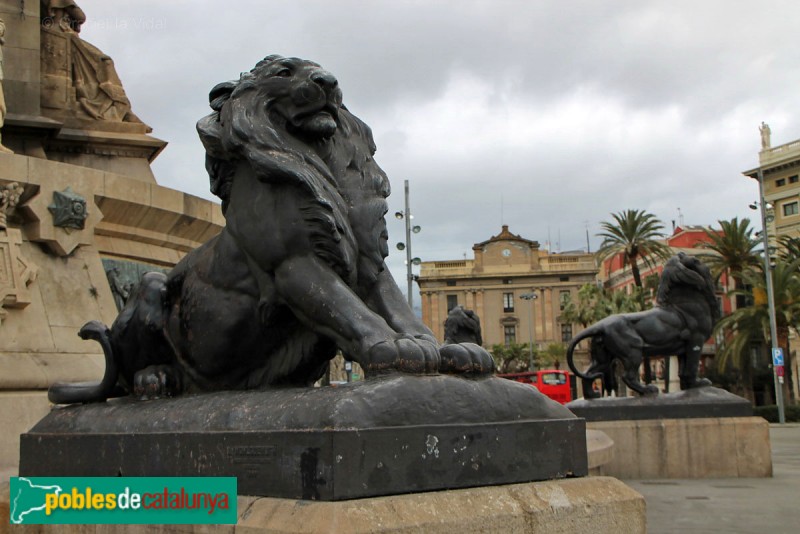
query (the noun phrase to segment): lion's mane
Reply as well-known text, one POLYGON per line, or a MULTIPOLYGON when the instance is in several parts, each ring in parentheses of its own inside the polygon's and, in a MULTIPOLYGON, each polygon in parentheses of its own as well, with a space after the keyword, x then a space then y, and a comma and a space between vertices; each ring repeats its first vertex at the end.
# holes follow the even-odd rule
POLYGON ((334 267, 346 280, 349 276, 348 267, 353 264, 346 250, 358 250, 358 276, 360 282, 372 282, 384 267, 383 261, 388 252, 380 243, 380 235, 376 235, 376 225, 368 222, 380 220, 386 212, 386 199, 390 192, 388 178, 372 157, 376 149, 370 128, 341 105, 338 111, 336 132, 330 138, 310 139, 300 137, 288 132, 286 124, 267 112, 271 95, 262 88, 262 80, 270 64, 283 57, 272 55, 263 59, 249 73, 243 73, 238 81, 223 82, 214 87, 208 96, 213 112, 197 122, 197 129, 206 151, 206 168, 209 174, 211 191, 221 199, 223 214, 228 210, 233 177, 240 162, 247 162, 261 181, 277 183, 293 183, 301 188, 306 201, 302 216, 309 227, 314 229, 313 245, 315 253, 334 267))
POLYGON ((667 261, 662 272, 656 296, 658 306, 670 306, 676 298, 675 294, 679 289, 686 288, 690 290, 698 290, 707 303, 715 322, 720 318, 719 308, 716 297, 715 283, 708 267, 698 259, 682 252, 667 261))

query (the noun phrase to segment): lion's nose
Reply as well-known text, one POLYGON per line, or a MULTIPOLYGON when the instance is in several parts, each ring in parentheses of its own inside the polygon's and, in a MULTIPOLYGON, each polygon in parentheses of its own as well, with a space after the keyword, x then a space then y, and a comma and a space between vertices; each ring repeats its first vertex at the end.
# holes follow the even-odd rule
POLYGON ((311 74, 311 80, 313 81, 322 87, 327 89, 334 88, 338 85, 338 81, 334 75, 327 71, 323 70, 318 70, 311 74))

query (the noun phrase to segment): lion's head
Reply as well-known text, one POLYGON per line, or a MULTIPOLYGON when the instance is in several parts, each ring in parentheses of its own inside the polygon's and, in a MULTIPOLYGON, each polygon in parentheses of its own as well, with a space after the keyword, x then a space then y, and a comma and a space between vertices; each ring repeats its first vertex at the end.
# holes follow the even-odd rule
POLYGON ((312 166, 325 179, 331 178, 327 165, 322 162, 316 150, 320 142, 330 138, 341 129, 342 92, 335 77, 315 63, 307 60, 271 55, 263 59, 249 72, 242 74, 239 80, 220 83, 210 91, 209 100, 213 112, 196 123, 198 131, 207 153, 206 165, 211 181, 211 191, 222 199, 224 211, 227 207, 231 180, 236 160, 250 160, 253 167, 267 174, 277 171, 296 175, 300 181, 308 181, 307 170, 302 167, 312 166))
POLYGON ((348 111, 342 102, 342 93, 336 78, 316 63, 307 60, 269 55, 238 80, 217 84, 209 94, 212 113, 197 122, 197 129, 206 150, 206 165, 211 183, 211 191, 222 199, 223 213, 227 213, 233 181, 243 161, 264 182, 297 184, 315 207, 307 222, 319 228, 320 249, 337 250, 326 254, 332 260, 343 253, 338 243, 354 243, 363 267, 358 268, 359 275, 372 280, 383 268, 383 259, 388 253, 383 216, 388 209, 385 200, 389 193, 389 180, 374 160, 375 145, 370 128, 348 111))
POLYGON ((287 131, 295 135, 312 139, 332 137, 338 126, 338 117, 342 102, 342 93, 337 80, 332 74, 313 62, 296 58, 289 58, 273 55, 266 58, 258 63, 251 72, 240 81, 235 91, 240 92, 254 89, 262 100, 266 110, 270 114, 273 124, 284 124, 287 131))
POLYGON ((706 302, 715 321, 719 318, 720 312, 716 297, 716 285, 708 267, 697 258, 681 252, 668 260, 664 267, 658 289, 657 296, 658 305, 668 305, 674 302, 679 289, 688 289, 706 302))

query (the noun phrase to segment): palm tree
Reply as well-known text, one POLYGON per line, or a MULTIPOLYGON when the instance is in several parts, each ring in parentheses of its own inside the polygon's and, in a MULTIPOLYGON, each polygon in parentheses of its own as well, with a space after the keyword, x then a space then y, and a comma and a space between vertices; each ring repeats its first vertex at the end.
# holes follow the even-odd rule
POLYGON ((778 238, 779 251, 778 256, 785 260, 790 261, 800 258, 800 238, 784 235, 779 237, 778 238))
POLYGON ((665 227, 654 215, 642 210, 628 210, 618 213, 612 214, 614 222, 602 222, 601 226, 604 231, 598 234, 603 240, 596 254, 600 261, 622 254, 623 266, 630 264, 635 285, 641 289, 642 283, 638 263, 641 259, 646 266, 653 266, 652 258, 668 259, 671 254, 669 247, 659 240, 663 236, 660 232, 665 227))
POLYGON ((639 311, 643 309, 642 301, 638 289, 630 294, 624 291, 610 291, 593 284, 586 284, 578 290, 578 298, 577 303, 570 298, 561 313, 561 323, 578 324, 584 328, 610 315, 639 311))
POLYGON ((760 243, 752 235, 753 230, 750 226, 750 221, 747 217, 739 221, 737 216, 729 221, 718 220, 722 231, 704 230, 710 241, 699 245, 703 248, 714 252, 714 254, 703 254, 702 258, 717 279, 725 272, 734 280, 736 289, 742 289, 743 275, 748 269, 761 267, 761 260, 756 249, 760 243))
MULTIPOLYGON (((719 321, 715 328, 715 334, 721 334, 722 341, 717 352, 717 368, 723 370, 728 363, 742 371, 748 381, 752 379, 750 356, 751 347, 755 345, 767 345, 770 338, 769 316, 765 277, 762 269, 748 269, 742 276, 744 282, 750 286, 750 290, 737 290, 732 293, 751 297, 753 305, 740 308, 719 321)), ((793 383, 791 357, 789 346, 789 331, 800 323, 800 277, 798 273, 800 266, 800 258, 790 262, 779 258, 772 270, 777 332, 777 346, 783 348, 785 361, 786 379, 784 394, 788 398, 793 395, 793 383)), ((752 383, 746 385, 752 390, 752 383)))

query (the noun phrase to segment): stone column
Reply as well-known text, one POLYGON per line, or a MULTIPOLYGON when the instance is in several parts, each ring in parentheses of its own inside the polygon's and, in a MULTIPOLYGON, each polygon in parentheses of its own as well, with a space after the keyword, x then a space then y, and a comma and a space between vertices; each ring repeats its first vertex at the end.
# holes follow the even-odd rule
MULTIPOLYGON (((5 34, 6 28, 4 20, 0 18, 0 130, 4 125, 7 109, 3 89, 4 68, 3 61, 3 55, 2 48, 5 43, 5 34)), ((2 137, 0 132, 0 153, 11 153, 11 150, 2 145, 2 137)))
POLYGON ((430 322, 429 326, 437 339, 442 340, 443 338, 443 319, 441 318, 440 307, 440 298, 439 291, 431 291, 431 302, 430 307, 431 311, 430 318, 430 322))

